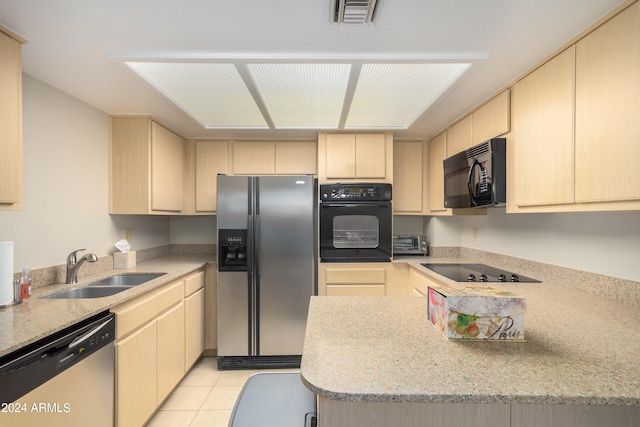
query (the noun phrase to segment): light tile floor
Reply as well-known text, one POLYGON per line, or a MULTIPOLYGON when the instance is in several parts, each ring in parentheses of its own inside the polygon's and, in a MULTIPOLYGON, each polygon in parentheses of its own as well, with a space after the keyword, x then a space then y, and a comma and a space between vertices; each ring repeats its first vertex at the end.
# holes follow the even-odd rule
MULTIPOLYGON (((167 399, 159 410, 149 422, 146 427, 227 427, 236 400, 244 384, 250 376, 261 371, 257 370, 241 370, 221 371, 217 370, 217 361, 215 357, 204 357, 192 368, 179 385, 167 399)), ((300 370, 289 369, 282 371, 288 372, 300 370)))

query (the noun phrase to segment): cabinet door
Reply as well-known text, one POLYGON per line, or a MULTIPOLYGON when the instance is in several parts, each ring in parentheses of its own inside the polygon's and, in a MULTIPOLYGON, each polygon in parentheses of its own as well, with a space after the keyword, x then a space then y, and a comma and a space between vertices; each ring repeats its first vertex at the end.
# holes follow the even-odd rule
POLYGON ((159 403, 163 401, 178 383, 182 378, 185 372, 185 319, 184 302, 180 303, 162 315, 158 317, 157 322, 157 402, 159 403))
POLYGON ((195 166, 196 170, 195 183, 195 212, 215 212, 217 208, 216 206, 217 188, 216 178, 218 174, 227 174, 227 141, 197 141, 195 147, 195 166))
POLYGON ((640 200, 640 168, 636 163, 640 155, 640 4, 636 3, 585 37, 577 43, 576 60, 576 134, 575 149, 576 171, 575 197, 577 202, 640 200))
POLYGON ((444 174, 443 161, 446 157, 447 131, 432 139, 429 143, 429 168, 428 173, 429 179, 428 183, 429 189, 429 212, 434 213, 438 212, 445 213, 451 211, 444 208, 444 174))
POLYGON ((446 157, 450 157, 467 149, 472 146, 472 115, 469 115, 448 129, 447 130, 446 157))
POLYGON ((424 297, 428 294, 428 287, 432 285, 432 282, 427 278, 413 268, 410 268, 409 275, 409 283, 412 290, 412 295, 424 297))
POLYGON ((326 174, 328 179, 333 179, 348 178, 352 179, 356 177, 356 134, 326 134, 326 174))
POLYGON ((514 200, 510 202, 517 206, 552 205, 557 204, 574 203, 574 140, 573 136, 574 98, 575 50, 573 45, 515 84, 512 90, 513 121, 514 143, 508 148, 513 151, 513 163, 507 166, 512 168, 510 185, 515 186, 510 194, 514 200))
POLYGON ((157 211, 181 212, 183 204, 183 187, 185 156, 185 143, 183 139, 157 123, 152 122, 151 171, 152 175, 151 184, 151 209, 157 211))
POLYGON ((205 344, 206 350, 215 350, 217 347, 217 265, 213 263, 209 263, 206 267, 205 274, 205 295, 206 299, 205 304, 206 309, 205 316, 206 325, 205 326, 205 344))
POLYGON ((275 173, 275 142, 267 141, 268 142, 258 141, 233 141, 233 152, 232 173, 236 175, 269 175, 275 173))
POLYGON ((192 295, 185 299, 185 323, 186 327, 185 332, 186 342, 185 365, 185 370, 189 370, 203 352, 205 348, 205 289, 203 288, 192 295))
POLYGON ((394 171, 393 184, 393 208, 395 213, 414 213, 418 214, 422 213, 423 205, 423 142, 417 141, 395 141, 393 153, 394 171))
POLYGON ((506 90, 472 113, 472 147, 490 139, 510 132, 510 91, 506 90))
POLYGON ((275 173, 283 175, 294 175, 317 174, 317 143, 313 141, 277 141, 275 147, 275 173))
POLYGON ((361 179, 386 179, 386 134, 355 134, 355 168, 356 178, 361 179))
POLYGON ((22 200, 22 176, 23 172, 22 143, 22 100, 21 61, 21 44, 16 40, 0 31, 0 164, 0 209, 16 209, 20 207, 22 200))
POLYGON ((142 426, 157 408, 157 377, 156 344, 157 331, 155 320, 115 345, 116 371, 116 426, 142 426))

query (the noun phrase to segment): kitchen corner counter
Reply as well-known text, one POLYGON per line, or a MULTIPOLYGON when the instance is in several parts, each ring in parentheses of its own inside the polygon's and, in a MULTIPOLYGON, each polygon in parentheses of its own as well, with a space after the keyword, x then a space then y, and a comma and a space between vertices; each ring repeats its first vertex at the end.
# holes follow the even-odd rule
POLYGON ((379 402, 607 405, 640 406, 640 371, 637 364, 640 351, 640 331, 636 323, 638 312, 637 307, 565 287, 541 283, 531 284, 501 284, 501 288, 527 298, 528 310, 525 316, 525 342, 459 342, 446 340, 427 319, 427 302, 425 298, 411 297, 313 297, 310 306, 301 369, 302 379, 306 386, 322 398, 342 402, 379 402))
POLYGON ((214 255, 168 255, 139 263, 135 267, 127 269, 115 269, 85 276, 76 284, 57 284, 35 289, 33 295, 16 306, 0 311, 0 356, 3 356, 87 318, 118 305, 198 269, 214 261, 214 255), (82 286, 92 281, 117 274, 136 273, 146 273, 149 272, 165 272, 162 276, 112 296, 89 299, 41 299, 41 297, 60 291, 82 286))

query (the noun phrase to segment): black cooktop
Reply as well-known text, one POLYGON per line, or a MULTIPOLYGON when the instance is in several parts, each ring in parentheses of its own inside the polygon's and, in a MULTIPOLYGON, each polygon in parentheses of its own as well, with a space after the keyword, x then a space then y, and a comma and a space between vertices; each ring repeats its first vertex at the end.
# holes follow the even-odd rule
POLYGON ((458 282, 533 282, 540 283, 538 280, 482 264, 436 263, 422 263, 421 265, 441 275, 458 282))

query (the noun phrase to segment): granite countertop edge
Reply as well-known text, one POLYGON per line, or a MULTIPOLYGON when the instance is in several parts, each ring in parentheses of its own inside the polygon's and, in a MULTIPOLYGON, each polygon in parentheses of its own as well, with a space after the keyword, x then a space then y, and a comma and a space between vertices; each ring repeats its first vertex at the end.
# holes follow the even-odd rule
MULTIPOLYGON (((301 368, 301 378, 306 387, 321 397, 338 401, 367 402, 476 403, 640 406, 640 371, 634 370, 640 350, 640 332, 632 327, 621 329, 620 319, 634 319, 637 315, 637 306, 566 286, 560 278, 531 284, 521 283, 490 284, 526 297, 529 311, 525 314, 525 342, 475 342, 465 343, 449 341, 426 319, 426 298, 410 297, 313 297, 310 309, 301 368), (477 360, 478 366, 488 370, 486 376, 473 371, 467 357, 477 360), (502 365, 511 365, 503 372, 499 372, 502 365), (433 373, 425 365, 443 372, 433 373), (369 333, 357 332, 369 328, 369 333)), ((405 263, 443 284, 457 284, 419 265, 425 258, 405 258, 393 262, 405 263)), ((465 262, 462 258, 430 258, 428 262, 465 262)))
POLYGON ((429 403, 469 403, 492 404, 551 404, 574 405, 596 405, 619 406, 640 406, 640 398, 609 398, 593 396, 579 396, 565 395, 567 396, 512 394, 513 395, 483 394, 444 394, 440 393, 420 394, 356 393, 330 391, 316 386, 301 373, 301 380, 306 387, 317 395, 332 400, 354 402, 382 402, 429 403))
POLYGON ((90 317, 103 312, 203 267, 215 261, 213 255, 167 255, 139 263, 134 267, 126 269, 113 269, 85 276, 75 284, 55 284, 35 289, 32 296, 15 306, 0 311, 0 357, 4 356, 90 317), (85 299, 42 299, 43 296, 73 288, 85 286, 93 281, 118 274, 139 273, 151 273, 162 272, 166 274, 140 285, 108 297, 85 299))

